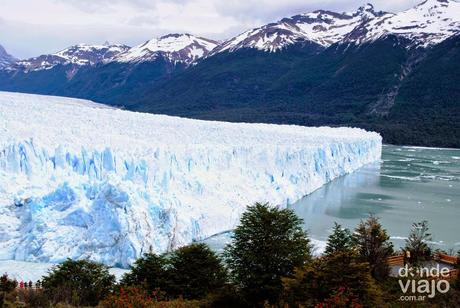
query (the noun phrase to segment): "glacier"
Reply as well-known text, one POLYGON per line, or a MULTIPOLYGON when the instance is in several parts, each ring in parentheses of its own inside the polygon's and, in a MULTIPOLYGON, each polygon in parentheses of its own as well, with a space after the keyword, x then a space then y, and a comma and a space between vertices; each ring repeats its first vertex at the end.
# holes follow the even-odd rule
POLYGON ((305 127, 290 125, 232 123, 205 121, 125 111, 78 99, 4 92, 0 92, 0 260, 12 260, 51 263, 60 262, 68 257, 76 259, 87 258, 116 267, 126 267, 142 254, 148 252, 162 253, 178 247, 234 228, 247 205, 257 202, 269 202, 274 205, 284 206, 291 204, 335 178, 351 172, 381 157, 382 138, 379 134, 355 128, 305 127))

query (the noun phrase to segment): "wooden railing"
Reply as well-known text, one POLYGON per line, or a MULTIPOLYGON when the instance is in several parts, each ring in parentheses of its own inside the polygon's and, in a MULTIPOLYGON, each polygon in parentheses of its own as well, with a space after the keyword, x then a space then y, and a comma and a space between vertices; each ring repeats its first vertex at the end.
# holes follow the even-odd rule
POLYGON ((436 255, 435 258, 436 261, 448 264, 455 265, 460 264, 459 259, 458 257, 439 253, 439 254, 436 255))
POLYGON ((397 256, 392 256, 387 258, 387 264, 390 266, 404 266, 404 255, 395 255, 397 256))

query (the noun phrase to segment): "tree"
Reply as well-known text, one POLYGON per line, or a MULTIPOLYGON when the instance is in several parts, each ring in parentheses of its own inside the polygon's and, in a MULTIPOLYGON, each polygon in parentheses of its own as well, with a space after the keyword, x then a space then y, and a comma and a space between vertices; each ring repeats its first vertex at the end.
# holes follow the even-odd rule
POLYGON ((199 299, 203 298, 207 295, 220 289, 225 285, 227 276, 226 271, 217 255, 205 244, 201 243, 195 243, 190 245, 182 247, 172 253, 169 260, 170 282, 170 293, 176 297, 181 296, 187 299, 199 299))
POLYGON ((323 307, 355 307, 358 305, 363 305, 371 307, 381 305, 381 291, 378 289, 374 279, 370 276, 370 267, 368 263, 361 261, 356 252, 351 250, 346 251, 337 251, 335 254, 325 255, 302 267, 296 269, 294 277, 283 279, 284 292, 283 301, 290 307, 323 307), (340 303, 345 303, 345 305, 340 306, 340 303))
POLYGON ((131 267, 129 272, 123 275, 120 285, 125 286, 141 287, 150 292, 158 290, 166 291, 168 283, 167 261, 164 256, 159 256, 153 253, 148 253, 137 259, 131 267))
POLYGON ((86 260, 81 260, 75 261, 68 258, 65 262, 53 267, 45 277, 43 277, 42 286, 45 292, 50 299, 54 303, 64 302, 70 304, 78 306, 94 306, 98 304, 100 300, 106 297, 112 289, 115 282, 115 276, 110 274, 107 267, 98 263, 86 260))
POLYGON ((412 224, 411 230, 409 235, 405 242, 405 250, 410 252, 410 263, 414 265, 418 265, 422 261, 428 259, 431 253, 431 250, 427 243, 427 242, 432 240, 431 234, 427 232, 429 231, 428 223, 426 220, 421 222, 415 223, 412 224))
POLYGON ((353 237, 349 229, 343 228, 339 223, 334 223, 333 233, 328 237, 327 245, 325 251, 325 255, 331 255, 337 252, 341 252, 348 251, 352 249, 354 245, 353 241, 353 237))
POLYGON ((0 307, 4 307, 5 303, 6 302, 8 297, 15 297, 15 295, 11 293, 15 290, 15 289, 17 285, 17 281, 13 280, 10 279, 6 273, 1 276, 0 277, 0 307))
POLYGON ((235 229, 232 242, 225 249, 224 256, 229 268, 232 279, 242 291, 247 300, 255 304, 259 304, 266 300, 273 303, 277 301, 282 291, 282 277, 290 277, 294 272, 294 268, 302 266, 311 258, 311 246, 307 234, 302 228, 302 220, 296 216, 292 210, 272 207, 267 204, 257 203, 253 206, 249 206, 247 210, 242 216, 239 226, 235 229))
POLYGON ((195 243, 178 249, 170 254, 161 256, 151 253, 146 254, 135 262, 130 272, 124 275, 120 284, 122 286, 140 287, 147 291, 150 295, 164 292, 166 296, 172 298, 183 297, 187 299, 197 299, 205 297, 206 295, 219 289, 225 284, 227 275, 225 269, 217 255, 205 244, 199 244, 195 243))
POLYGON ((13 280, 10 279, 7 274, 3 274, 0 278, 0 292, 4 292, 8 293, 13 291, 16 287, 17 285, 17 281, 13 280))
POLYGON ((389 267, 387 263, 387 258, 391 256, 393 252, 393 246, 390 240, 390 238, 386 231, 380 224, 378 219, 374 215, 370 214, 367 220, 361 221, 355 231, 354 240, 357 250, 362 261, 368 262, 370 266, 372 276, 378 280, 382 280, 389 276, 389 267))

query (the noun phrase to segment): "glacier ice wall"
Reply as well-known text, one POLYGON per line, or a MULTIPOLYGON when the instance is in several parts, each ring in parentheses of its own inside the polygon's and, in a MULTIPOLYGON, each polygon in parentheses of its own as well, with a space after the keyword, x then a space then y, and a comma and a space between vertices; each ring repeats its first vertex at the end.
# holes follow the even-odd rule
POLYGON ((126 266, 147 251, 162 252, 233 228, 247 205, 258 201, 281 205, 292 203, 337 177, 349 173, 367 163, 380 159, 381 151, 381 138, 378 134, 351 128, 311 128, 295 126, 259 124, 238 124, 202 121, 130 112, 108 108, 83 100, 44 96, 0 92, 0 259, 45 262, 59 262, 66 258, 89 258, 114 266, 126 266))

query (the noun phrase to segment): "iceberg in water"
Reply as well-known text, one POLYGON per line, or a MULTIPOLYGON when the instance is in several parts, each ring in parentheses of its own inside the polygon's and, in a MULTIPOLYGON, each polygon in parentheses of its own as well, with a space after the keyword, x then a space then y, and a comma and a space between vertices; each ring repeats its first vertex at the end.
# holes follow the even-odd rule
POLYGON ((354 128, 316 128, 282 125, 213 122, 131 112, 111 108, 83 100, 46 96, 0 92, 0 259, 42 262, 59 262, 66 258, 89 258, 113 266, 126 266, 142 254, 151 251, 161 253, 182 245, 234 228, 246 206, 257 201, 281 205, 290 204, 337 177, 351 172, 367 163, 379 160, 381 153, 381 138, 378 134, 354 128))

